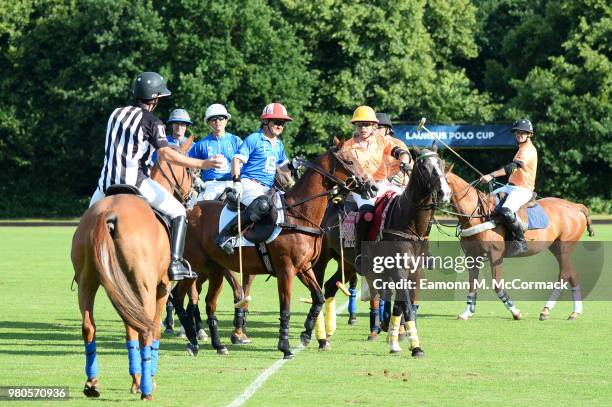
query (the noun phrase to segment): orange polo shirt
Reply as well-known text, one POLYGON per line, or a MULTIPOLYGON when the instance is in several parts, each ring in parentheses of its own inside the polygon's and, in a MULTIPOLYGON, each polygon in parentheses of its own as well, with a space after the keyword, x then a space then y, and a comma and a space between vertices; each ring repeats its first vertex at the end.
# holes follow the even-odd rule
POLYGON ((368 140, 365 148, 357 142, 356 138, 354 137, 344 143, 343 150, 349 150, 361 165, 366 173, 372 177, 374 181, 382 181, 395 173, 388 173, 387 166, 387 160, 392 159, 398 162, 398 170, 400 162, 391 156, 391 150, 396 146, 405 147, 401 141, 391 137, 387 137, 380 135, 372 135, 368 140))
POLYGON ((537 150, 529 138, 528 141, 520 145, 518 151, 514 157, 514 161, 520 161, 523 163, 523 167, 518 167, 509 177, 508 182, 520 187, 526 188, 532 191, 535 189, 535 181, 536 177, 538 156, 537 155, 537 150))

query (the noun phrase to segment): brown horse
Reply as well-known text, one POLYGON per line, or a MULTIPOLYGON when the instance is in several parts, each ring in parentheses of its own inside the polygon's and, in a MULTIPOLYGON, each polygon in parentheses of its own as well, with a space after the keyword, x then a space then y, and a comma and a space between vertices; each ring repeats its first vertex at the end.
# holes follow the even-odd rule
MULTIPOLYGON (((166 321, 172 321, 172 310, 175 310, 181 322, 181 330, 178 335, 185 336, 189 341, 186 350, 189 355, 196 356, 198 352, 197 340, 207 340, 207 335, 202 326, 202 322, 198 303, 203 283, 208 280, 208 274, 204 271, 199 273, 197 279, 180 281, 172 291, 171 308, 167 308, 166 321), (184 299, 187 294, 189 298, 189 304, 184 310, 184 299)), ((252 343, 246 332, 246 317, 248 313, 248 301, 243 306, 234 308, 234 329, 230 337, 232 344, 239 345, 252 343)), ((250 294, 250 288, 256 275, 243 275, 243 282, 239 282, 234 272, 225 269, 224 276, 232 289, 234 304, 250 294)), ((291 171, 278 169, 275 176, 274 188, 284 192, 295 184, 291 171)), ((217 199, 222 202, 225 194, 217 199)), ((169 329, 168 333, 173 332, 169 329)))
MULTIPOLYGON (((442 203, 449 203, 451 192, 444 176, 444 163, 437 154, 437 148, 434 144, 433 150, 415 148, 415 165, 409 182, 403 193, 393 198, 384 225, 381 242, 393 242, 394 247, 402 253, 410 253, 416 256, 422 251, 426 251, 427 241, 430 230, 430 223, 438 200, 442 203)), ((399 322, 403 316, 407 324, 412 356, 417 357, 424 356, 417 333, 416 326, 419 292, 419 282, 423 270, 419 267, 415 272, 396 276, 413 282, 416 288, 404 291, 397 290, 390 318, 399 325, 390 330, 389 344, 392 354, 401 351, 398 341, 400 329, 399 322)), ((340 247, 339 242, 338 209, 332 209, 327 213, 329 225, 326 240, 327 245, 315 267, 317 274, 322 278, 327 262, 332 258, 339 260, 340 247)), ((341 274, 337 273, 325 283, 326 305, 339 289, 337 283, 341 280, 341 274)), ((345 281, 351 280, 355 272, 352 262, 356 255, 353 248, 344 249, 345 263, 350 266, 346 268, 345 281)), ((379 302, 372 290, 371 313, 372 320, 378 313, 379 302)), ((331 307, 332 315, 326 315, 325 322, 335 327, 335 315, 331 307)), ((381 293, 381 298, 390 303, 392 299, 391 293, 381 293)), ((365 277, 371 288, 373 275, 365 273, 365 277)), ((334 332, 326 326, 328 336, 334 332)), ((320 348, 326 346, 325 341, 320 341, 320 348)), ((370 340, 376 337, 371 334, 370 340)))
MULTIPOLYGON (((322 232, 320 228, 329 195, 339 187, 345 189, 363 188, 363 184, 351 182, 354 177, 360 177, 363 172, 360 166, 353 162, 349 153, 341 150, 341 142, 337 142, 335 146, 312 163, 308 163, 307 169, 301 179, 284 195, 286 223, 292 223, 295 227, 283 230, 281 234, 268 245, 274 268, 276 272, 280 306, 280 324, 278 348, 287 359, 293 356, 289 344, 290 303, 293 280, 296 275, 310 290, 313 302, 305 326, 303 337, 309 339, 316 319, 324 302, 322 292, 312 270, 312 264, 316 261, 321 248, 322 232)), ((218 221, 223 205, 220 201, 202 201, 188 215, 188 236, 185 255, 196 272, 209 274, 210 278, 206 300, 206 309, 212 346, 219 353, 227 353, 227 349, 221 343, 218 332, 216 313, 217 300, 220 293, 224 269, 237 270, 239 266, 238 253, 229 256, 214 243, 219 230, 218 221)), ((268 274, 253 247, 244 247, 243 254, 243 271, 245 275, 268 274)))
MULTIPOLYGON (((170 284, 167 274, 170 258, 170 243, 167 230, 144 199, 132 194, 121 193, 107 196, 90 207, 83 215, 73 237, 71 257, 75 273, 74 279, 78 285, 78 298, 82 319, 82 333, 85 344, 87 381, 83 393, 88 397, 100 397, 96 348, 96 328, 93 311, 96 292, 101 284, 104 288, 125 325, 130 374, 132 378, 131 393, 141 392, 141 398, 151 400, 155 385, 160 333, 159 327, 162 313, 169 291, 170 284)), ((175 166, 174 173, 181 184, 165 183, 169 191, 191 191, 191 177, 184 168, 175 166)), ((191 146, 190 142, 184 145, 181 151, 185 152, 191 146)))
MULTIPOLYGON (((519 257, 532 256, 548 248, 559 264, 559 281, 569 281, 573 290, 574 310, 568 319, 575 319, 582 311, 582 304, 577 272, 571 262, 571 256, 576 244, 588 228, 589 236, 594 236, 588 209, 584 205, 557 198, 550 197, 537 200, 548 216, 550 222, 546 228, 526 231, 525 236, 528 243, 528 250, 519 257)), ((495 206, 494 198, 480 191, 452 172, 450 167, 447 173, 448 183, 453 192, 452 203, 458 216, 460 229, 465 230, 491 221, 495 206)), ((503 257, 505 248, 504 237, 505 233, 502 225, 498 224, 493 229, 485 230, 472 236, 461 236, 461 243, 467 254, 477 256, 485 253, 489 257, 492 276, 495 281, 494 289, 515 320, 521 319, 521 313, 514 305, 505 290, 499 285, 503 271, 503 257)), ((470 268, 469 273, 470 288, 467 298, 467 309, 457 318, 467 320, 474 314, 476 302, 476 284, 479 268, 470 268)), ((541 313, 540 320, 547 319, 551 310, 560 294, 560 290, 554 290, 541 313)), ((525 206, 519 212, 519 216, 524 216, 525 206)))

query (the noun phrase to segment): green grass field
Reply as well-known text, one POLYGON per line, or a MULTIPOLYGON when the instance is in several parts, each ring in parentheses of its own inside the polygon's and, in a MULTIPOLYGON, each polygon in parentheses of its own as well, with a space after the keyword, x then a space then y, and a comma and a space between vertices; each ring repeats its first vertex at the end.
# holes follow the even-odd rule
MULTIPOLYGON (((584 315, 575 323, 564 320, 571 311, 571 303, 559 303, 548 322, 537 321, 543 302, 517 302, 525 317, 523 321, 514 321, 499 302, 479 302, 476 316, 465 323, 454 318, 464 307, 464 301, 421 303, 419 331, 426 358, 414 361, 409 355, 407 343, 403 342, 404 355, 390 355, 382 336, 378 342, 365 342, 368 331, 368 304, 360 302, 358 325, 347 326, 345 312, 338 316, 338 330, 333 338, 331 351, 320 353, 315 343, 284 365, 246 402, 247 406, 278 405, 298 406, 375 405, 469 405, 473 406, 508 405, 612 405, 612 384, 610 338, 612 331, 612 302, 584 302, 584 315)), ((81 392, 84 381, 84 355, 76 293, 70 290, 72 271, 69 255, 73 228, 33 227, 11 228, 0 228, 1 253, 0 258, 2 305, 0 309, 0 385, 69 386, 71 399, 60 404, 79 405, 102 402, 115 405, 139 399, 128 392, 130 385, 122 324, 103 291, 98 292, 96 307, 97 337, 102 395, 99 401, 87 400, 81 392)), ((259 278, 254 285, 249 323, 253 344, 236 347, 228 343, 232 316, 230 289, 225 287, 218 312, 222 336, 230 351, 228 356, 217 356, 208 344, 202 346, 198 358, 187 357, 184 351, 185 340, 162 335, 156 402, 162 406, 177 405, 225 406, 237 397, 266 369, 281 357, 276 348, 278 325, 278 305, 275 281, 259 278)), ((292 346, 296 345, 308 307, 297 302, 298 297, 306 295, 306 290, 296 280, 291 330, 292 346)), ((597 240, 612 240, 612 227, 597 225, 597 240)), ((338 297, 340 306, 346 299, 338 297)))

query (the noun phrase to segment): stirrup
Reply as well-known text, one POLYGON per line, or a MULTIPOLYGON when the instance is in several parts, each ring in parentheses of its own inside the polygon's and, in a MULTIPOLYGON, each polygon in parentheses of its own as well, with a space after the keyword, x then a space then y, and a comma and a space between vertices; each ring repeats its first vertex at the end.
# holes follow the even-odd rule
POLYGON ((184 259, 179 259, 171 261, 168 271, 168 274, 170 281, 179 281, 185 279, 194 279, 198 277, 196 273, 192 271, 191 267, 188 261, 184 259))
POLYGON ((229 255, 233 255, 235 251, 234 252, 234 247, 236 243, 236 237, 232 236, 229 236, 228 238, 222 241, 220 240, 217 241, 217 244, 222 251, 229 255))

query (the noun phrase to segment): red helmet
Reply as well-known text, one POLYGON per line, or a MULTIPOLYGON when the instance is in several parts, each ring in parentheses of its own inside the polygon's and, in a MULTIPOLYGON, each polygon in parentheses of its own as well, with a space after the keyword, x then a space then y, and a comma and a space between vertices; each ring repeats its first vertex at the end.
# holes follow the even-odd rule
POLYGON ((277 103, 269 103, 263 110, 261 117, 262 120, 269 119, 280 119, 288 121, 294 120, 287 114, 287 110, 283 104, 277 103))

